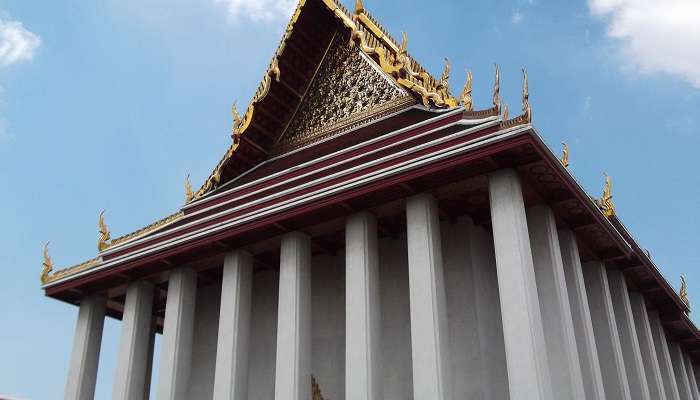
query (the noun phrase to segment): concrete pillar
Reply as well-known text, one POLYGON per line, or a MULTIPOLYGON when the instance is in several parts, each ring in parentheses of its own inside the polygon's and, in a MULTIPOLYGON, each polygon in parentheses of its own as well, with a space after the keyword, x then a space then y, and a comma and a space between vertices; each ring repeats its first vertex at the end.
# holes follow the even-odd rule
POLYGON ((512 400, 533 400, 553 398, 542 323, 535 279, 535 275, 520 181, 514 170, 502 170, 491 174, 489 184, 491 213, 505 346, 509 381, 509 392, 512 400))
POLYGON ((102 295, 92 295, 81 300, 77 320, 73 342, 73 346, 69 365, 68 376, 64 398, 68 400, 84 400, 93 399, 95 389, 98 364, 106 306, 106 297, 102 295))
POLYGON ((613 304, 607 277, 606 268, 602 262, 597 261, 583 264, 583 274, 587 292, 592 322, 606 396, 610 399, 631 400, 630 390, 613 308, 613 304))
POLYGON ((558 231, 559 242, 572 317, 585 395, 587 400, 605 400, 605 394, 593 329, 578 247, 574 233, 567 229, 558 231))
POLYGON ((700 366, 696 363, 691 360, 691 364, 693 368, 692 368, 696 384, 696 388, 698 388, 699 396, 700 398, 700 386, 698 386, 700 383, 700 366))
POLYGON ((311 273, 311 260, 310 237, 298 232, 287 233, 282 239, 280 258, 279 298, 277 333, 275 391, 275 400, 307 400, 311 398, 311 273))
POLYGON ((214 400, 223 400, 244 399, 248 397, 248 361, 251 313, 251 304, 253 265, 253 257, 249 253, 240 250, 229 253, 224 260, 219 318, 214 385, 214 400))
POLYGON ((624 275, 619 269, 608 269, 607 272, 610 291, 613 304, 613 308, 625 365, 630 391, 632 398, 642 400, 649 400, 650 396, 644 367, 643 363, 630 303, 628 290, 624 275))
POLYGON ((663 386, 663 382, 653 338, 647 310, 644 298, 641 293, 633 291, 629 293, 629 298, 636 330, 637 337, 646 375, 647 383, 651 399, 658 399, 662 400, 666 399, 666 394, 663 386))
POLYGON ((649 319, 654 345, 657 355, 657 359, 662 378, 664 388, 667 400, 680 400, 680 396, 674 372, 667 340, 664 329, 661 323, 659 315, 656 310, 648 310, 649 319))
POLYGON ((698 387, 695 375, 694 368, 691 358, 688 354, 684 354, 684 357, 686 372, 687 373, 690 386, 690 390, 693 400, 700 400, 700 394, 698 391, 698 387))
POLYGON ((149 353, 152 334, 153 285, 145 281, 138 281, 130 283, 127 289, 123 315, 119 349, 117 359, 117 367, 114 381, 112 400, 137 400, 144 399, 146 387, 150 381, 150 376, 146 377, 151 368, 148 364, 150 359, 149 353))
POLYGON ((435 198, 428 194, 419 194, 408 199, 406 205, 409 284, 414 399, 452 400, 450 361, 448 349, 449 341, 447 326, 446 303, 438 208, 435 198))
POLYGON ((690 384, 683 359, 683 352, 681 347, 678 342, 669 339, 667 340, 675 379, 678 386, 679 395, 681 399, 691 400, 692 396, 690 388, 690 384))
POLYGON ((197 273, 189 268, 180 268, 173 271, 169 278, 163 332, 161 355, 158 378, 157 395, 158 400, 180 400, 187 398, 191 363, 194 323, 194 315, 197 285, 197 273))
POLYGON ((381 346, 379 282, 377 229, 375 217, 368 213, 364 212, 352 216, 347 220, 345 237, 346 243, 346 278, 345 310, 346 314, 345 351, 345 399, 378 400, 382 398, 381 346))
POLYGON ((553 396, 558 399, 585 399, 583 383, 570 306, 555 218, 550 208, 545 206, 537 206, 527 210, 528 231, 532 250, 537 290, 542 319, 547 354, 552 382, 553 396))

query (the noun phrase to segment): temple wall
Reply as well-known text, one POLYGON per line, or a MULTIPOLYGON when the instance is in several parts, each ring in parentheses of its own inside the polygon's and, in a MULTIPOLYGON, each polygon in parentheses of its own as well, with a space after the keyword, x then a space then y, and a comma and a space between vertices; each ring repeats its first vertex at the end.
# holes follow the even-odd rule
POLYGON ((268 400, 274 398, 277 321, 279 270, 269 270, 255 271, 253 279, 251 314, 251 323, 249 360, 248 395, 248 400, 268 400))
POLYGON ((213 285, 198 289, 196 300, 192 354, 189 385, 189 398, 196 399, 212 398, 213 393, 214 376, 217 342, 221 285, 213 285))

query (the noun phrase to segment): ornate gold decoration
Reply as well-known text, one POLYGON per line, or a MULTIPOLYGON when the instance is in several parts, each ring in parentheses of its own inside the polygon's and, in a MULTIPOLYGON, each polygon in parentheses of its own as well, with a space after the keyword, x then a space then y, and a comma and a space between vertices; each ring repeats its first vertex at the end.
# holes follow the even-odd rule
POLYGON ((193 190, 190 181, 190 174, 186 174, 184 183, 185 191, 185 195, 186 199, 185 204, 189 203, 193 200, 194 196, 193 190))
POLYGON ((465 110, 470 112, 474 111, 472 94, 473 80, 472 72, 469 69, 466 76, 466 81, 460 96, 461 101, 464 106, 465 110))
MULTIPOLYGON (((358 44, 361 50, 376 61, 382 70, 393 77, 402 86, 420 96, 424 106, 428 107, 433 106, 441 108, 448 108, 457 107, 458 101, 449 94, 449 90, 444 80, 436 81, 427 72, 420 70, 418 64, 409 57, 406 50, 408 39, 406 33, 403 33, 401 46, 397 48, 393 41, 367 17, 363 9, 360 13, 352 16, 355 26, 351 34, 351 46, 358 44), (368 35, 366 29, 376 36, 368 35)), ((449 78, 449 64, 445 69, 449 78)))
MULTIPOLYGON (((493 93, 493 100, 492 100, 494 108, 499 112, 501 107, 500 88, 500 73, 498 64, 494 64, 495 68, 495 75, 493 93)), ((504 118, 505 121, 508 118, 504 118)))
POLYGON ((522 69, 523 74, 523 78, 522 101, 522 114, 524 123, 531 123, 531 106, 529 100, 528 74, 525 68, 522 69))
POLYGON ((312 382, 312 400, 324 400, 324 398, 321 391, 320 386, 313 375, 312 376, 311 378, 312 382))
POLYGON ((98 250, 101 252, 105 250, 111 246, 109 242, 111 238, 110 232, 106 224, 104 219, 104 215, 105 211, 104 210, 100 212, 98 222, 99 229, 98 250))
POLYGON ((507 128, 512 127, 518 125, 522 125, 531 123, 532 115, 530 103, 529 98, 529 92, 528 77, 527 72, 524 68, 522 69, 523 75, 522 102, 522 114, 510 120, 505 115, 502 122, 500 126, 502 128, 507 128))
POLYGON ((43 267, 40 279, 42 284, 46 284, 49 280, 49 275, 53 269, 53 263, 48 251, 49 241, 43 246, 43 260, 42 265, 43 267))
POLYGON ((68 276, 73 275, 78 273, 95 267, 101 263, 101 259, 98 257, 70 267, 57 271, 51 275, 46 275, 46 279, 42 273, 42 284, 48 284, 56 281, 68 276))
POLYGON ((347 35, 338 34, 334 39, 322 63, 293 119, 282 136, 275 149, 278 152, 288 151, 292 149, 321 139, 360 120, 364 121, 370 116, 379 116, 397 108, 416 103, 412 97, 374 68, 357 50, 347 46, 347 35))
POLYGON ((688 297, 687 288, 687 283, 685 278, 682 274, 680 277, 681 281, 680 291, 679 292, 679 296, 684 304, 689 308, 690 308, 690 302, 688 297))
POLYGON ((508 122, 509 118, 509 111, 508 106, 507 104, 503 106, 502 122, 503 121, 504 123, 508 122))
POLYGON ((364 13, 364 8, 363 1, 361 0, 356 0, 355 3, 355 9, 354 13, 357 15, 364 13))
POLYGON ((562 156, 561 161, 562 165, 566 168, 568 168, 569 164, 569 146, 564 142, 562 142, 563 148, 562 156))
POLYGON ((615 209, 614 205, 612 201, 612 184, 610 176, 605 173, 605 184, 602 195, 601 199, 596 201, 597 205, 606 217, 611 217, 615 215, 615 209))

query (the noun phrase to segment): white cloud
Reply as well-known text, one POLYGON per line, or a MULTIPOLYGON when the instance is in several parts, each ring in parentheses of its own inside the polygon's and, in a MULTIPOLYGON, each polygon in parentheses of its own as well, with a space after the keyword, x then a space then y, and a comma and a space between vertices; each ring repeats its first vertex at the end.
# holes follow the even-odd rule
POLYGON ((289 17, 297 4, 297 0, 213 0, 218 4, 223 4, 226 8, 231 18, 235 21, 241 18, 246 18, 256 22, 267 22, 279 19, 285 19, 289 17))
POLYGON ((512 14, 511 21, 513 24, 517 24, 522 21, 523 17, 523 15, 521 12, 517 11, 512 14))
POLYGON ((32 59, 35 51, 41 43, 41 39, 35 34, 25 29, 22 23, 18 21, 8 20, 4 20, 0 17, 0 66, 7 66, 22 61, 32 59))
POLYGON ((634 68, 642 72, 663 72, 681 77, 700 89, 700 0, 588 0, 590 9, 593 15, 608 20, 608 36, 621 40, 622 57, 634 68))

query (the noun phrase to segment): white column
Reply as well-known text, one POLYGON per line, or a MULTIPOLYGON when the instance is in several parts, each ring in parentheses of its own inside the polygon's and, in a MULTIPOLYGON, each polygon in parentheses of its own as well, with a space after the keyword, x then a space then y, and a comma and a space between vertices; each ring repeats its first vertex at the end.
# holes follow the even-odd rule
POLYGON ((630 391, 632 398, 642 400, 649 400, 650 396, 645 372, 630 303, 628 290, 624 275, 619 269, 607 269, 609 287, 613 304, 613 308, 625 365, 630 391))
POLYGON ((547 359, 532 256, 520 181, 514 170, 501 170, 491 175, 489 184, 491 213, 499 288, 508 374, 511 400, 527 400, 552 399, 551 382, 547 359))
POLYGON ((92 295, 81 300, 79 308, 72 349, 64 398, 68 400, 85 400, 92 399, 94 395, 98 365, 106 307, 106 297, 102 295, 92 295))
POLYGON ((700 397, 700 386, 698 386, 700 383, 700 368, 697 363, 695 363, 691 360, 692 369, 693 371, 696 384, 696 388, 698 389, 699 395, 699 399, 700 397))
POLYGON ((578 247, 575 236, 570 230, 563 229, 558 232, 561 253, 573 323, 586 399, 593 400, 605 400, 605 394, 593 329, 578 247))
POLYGON ((148 356, 152 334, 153 285, 145 281, 139 281, 129 284, 127 289, 123 315, 116 374, 113 386, 113 400, 139 400, 144 398, 147 383, 150 378, 146 376, 150 369, 148 356))
POLYGON ((687 373, 690 386, 690 390, 693 400, 700 400, 700 394, 698 390, 697 382, 695 376, 694 367, 691 359, 688 354, 684 354, 685 367, 687 373))
POLYGON ((371 214, 364 212, 352 216, 347 220, 345 237, 346 243, 346 298, 345 367, 345 399, 378 400, 382 398, 382 373, 380 363, 381 346, 379 282, 377 232, 376 219, 371 214))
POLYGON ((569 302, 555 218, 550 208, 545 206, 537 206, 527 210, 528 229, 532 250, 537 290, 542 318, 547 355, 550 369, 554 397, 558 399, 585 399, 581 370, 574 332, 571 309, 569 302))
POLYGON ((158 378, 157 395, 158 400, 175 400, 186 399, 188 392, 188 383, 190 372, 194 325, 194 315, 197 285, 197 273, 190 268, 180 268, 173 271, 169 278, 163 332, 161 355, 158 378))
POLYGON ((666 394, 664 390, 662 378, 649 320, 648 314, 644 298, 640 292, 629 292, 629 297, 642 359, 644 362, 644 369, 651 399, 658 399, 662 400, 666 399, 666 394))
POLYGON ((252 255, 244 251, 239 250, 228 254, 224 260, 219 318, 214 385, 214 400, 223 400, 244 399, 248 397, 247 385, 248 381, 248 359, 250 330, 253 263, 252 255))
POLYGON ((606 268, 602 262, 597 261, 583 264, 583 272, 588 298, 592 322, 606 396, 610 399, 631 400, 630 390, 625 368, 624 360, 613 309, 613 305, 607 277, 606 268))
POLYGON ((414 399, 451 400, 452 396, 450 362, 448 348, 449 341, 447 327, 446 304, 440 231, 437 202, 431 195, 421 194, 408 198, 406 206, 410 307, 414 399))
POLYGON ((667 339, 671 360, 673 367, 674 374, 678 387, 680 398, 684 400, 692 400, 691 396, 690 385, 684 363, 682 349, 676 341, 667 339))
POLYGON ((674 373, 668 344, 664 329, 661 323, 659 315, 656 310, 649 310, 648 313, 651 330, 660 370, 666 395, 666 400, 680 400, 680 396, 674 373))
POLYGON ((311 262, 310 237, 298 232, 291 232, 282 238, 280 258, 279 298, 277 333, 275 391, 275 400, 306 400, 311 399, 311 262))
POLYGON ((153 365, 154 354, 156 335, 156 330, 157 328, 155 319, 152 319, 151 326, 151 330, 149 336, 148 348, 147 353, 147 368, 145 374, 144 392, 143 397, 145 399, 150 399, 150 394, 152 381, 153 365))

